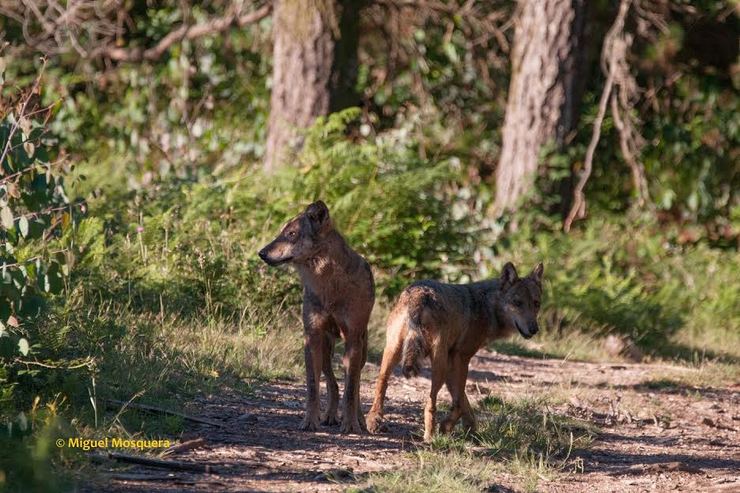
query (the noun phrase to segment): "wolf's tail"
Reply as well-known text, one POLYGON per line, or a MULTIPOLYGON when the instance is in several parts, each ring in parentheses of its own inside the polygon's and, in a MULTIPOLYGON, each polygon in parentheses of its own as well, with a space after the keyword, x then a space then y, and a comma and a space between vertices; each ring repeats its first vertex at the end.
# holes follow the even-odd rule
POLYGON ((425 295, 411 306, 408 311, 408 331, 404 341, 402 355, 402 372, 404 377, 408 378, 419 375, 420 370, 420 362, 425 353, 425 343, 422 331, 421 320, 424 307, 429 304, 431 300, 428 295, 425 295))

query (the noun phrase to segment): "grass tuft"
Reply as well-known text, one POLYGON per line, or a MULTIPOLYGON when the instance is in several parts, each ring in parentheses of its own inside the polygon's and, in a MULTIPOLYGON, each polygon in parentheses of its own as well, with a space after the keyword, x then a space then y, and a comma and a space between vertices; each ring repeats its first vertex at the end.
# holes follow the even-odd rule
POLYGON ((430 446, 418 450, 412 455, 413 465, 409 470, 371 474, 358 491, 394 492, 399 491, 421 492, 428 491, 479 491, 496 488, 502 477, 511 477, 513 482, 527 491, 536 491, 540 482, 566 469, 578 470, 575 452, 588 447, 596 435, 597 429, 590 424, 553 412, 546 398, 530 398, 506 401, 495 397, 487 397, 481 401, 477 412, 478 430, 475 434, 436 435, 430 446))

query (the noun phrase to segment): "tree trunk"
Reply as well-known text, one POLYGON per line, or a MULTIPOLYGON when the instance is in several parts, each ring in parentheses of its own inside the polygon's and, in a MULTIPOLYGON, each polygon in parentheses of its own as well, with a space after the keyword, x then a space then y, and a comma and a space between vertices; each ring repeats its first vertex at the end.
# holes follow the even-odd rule
POLYGON ((581 93, 578 74, 582 59, 582 37, 585 15, 585 0, 520 0, 520 13, 516 27, 514 44, 511 55, 512 72, 505 118, 502 134, 503 144, 496 175, 497 188, 495 210, 499 213, 516 208, 520 199, 532 190, 542 147, 550 142, 561 147, 567 135, 575 126, 578 115, 577 111, 581 93))
POLYGON ((282 164, 302 145, 301 130, 311 125, 317 117, 355 104, 354 87, 356 79, 359 13, 361 2, 357 0, 275 0, 272 93, 264 166, 269 172, 282 164))

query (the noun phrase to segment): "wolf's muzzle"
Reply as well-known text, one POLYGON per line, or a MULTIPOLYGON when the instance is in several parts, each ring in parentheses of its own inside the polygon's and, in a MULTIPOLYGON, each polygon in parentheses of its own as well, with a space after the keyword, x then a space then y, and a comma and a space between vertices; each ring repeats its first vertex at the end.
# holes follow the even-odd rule
POLYGON ((269 258, 265 250, 263 249, 258 252, 258 255, 260 259, 269 264, 270 263, 269 258))
POLYGON ((532 322, 534 323, 529 324, 528 330, 530 335, 530 337, 535 335, 539 330, 538 324, 536 322, 532 322))
POLYGON ((526 330, 522 328, 522 326, 517 322, 515 322, 516 328, 525 339, 528 339, 534 336, 539 330, 538 324, 536 322, 527 324, 526 330))
POLYGON ((277 266, 288 262, 294 259, 291 257, 283 258, 277 260, 269 256, 265 248, 258 252, 258 257, 266 263, 271 266, 277 266))

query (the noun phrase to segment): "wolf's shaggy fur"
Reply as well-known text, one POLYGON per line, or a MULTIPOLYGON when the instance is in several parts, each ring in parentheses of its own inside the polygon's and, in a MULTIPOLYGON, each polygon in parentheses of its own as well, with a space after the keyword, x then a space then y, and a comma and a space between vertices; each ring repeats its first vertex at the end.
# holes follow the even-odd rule
POLYGON ((367 358, 367 325, 374 302, 374 281, 370 267, 363 257, 353 251, 334 227, 325 204, 319 201, 308 206, 305 211, 289 221, 276 238, 259 252, 259 256, 270 265, 289 263, 297 269, 303 286, 303 319, 305 339, 304 351, 307 381, 307 400, 305 416, 301 426, 302 430, 316 430, 319 424, 320 410, 319 386, 321 370, 325 374, 329 399, 327 411, 321 424, 330 425, 337 424, 338 386, 330 363, 336 338, 341 335, 345 342, 344 366, 345 370, 345 381, 341 431, 348 433, 360 433, 366 430, 365 423, 360 404, 360 374, 367 358))
POLYGON ((371 432, 379 431, 388 380, 393 369, 401 359, 404 377, 418 374, 421 358, 427 356, 431 359, 432 381, 431 390, 425 408, 425 440, 430 440, 434 434, 437 393, 444 382, 447 386, 453 399, 451 412, 440 425, 443 432, 450 431, 461 417, 465 426, 471 429, 475 427, 475 420, 465 392, 465 387, 470 359, 486 341, 506 336, 518 330, 527 339, 539 331, 536 319, 540 305, 543 268, 540 263, 528 277, 519 278, 513 265, 507 262, 500 278, 466 285, 447 284, 431 280, 416 282, 404 290, 388 318, 385 349, 375 391, 374 401, 368 416, 368 427, 371 432))

